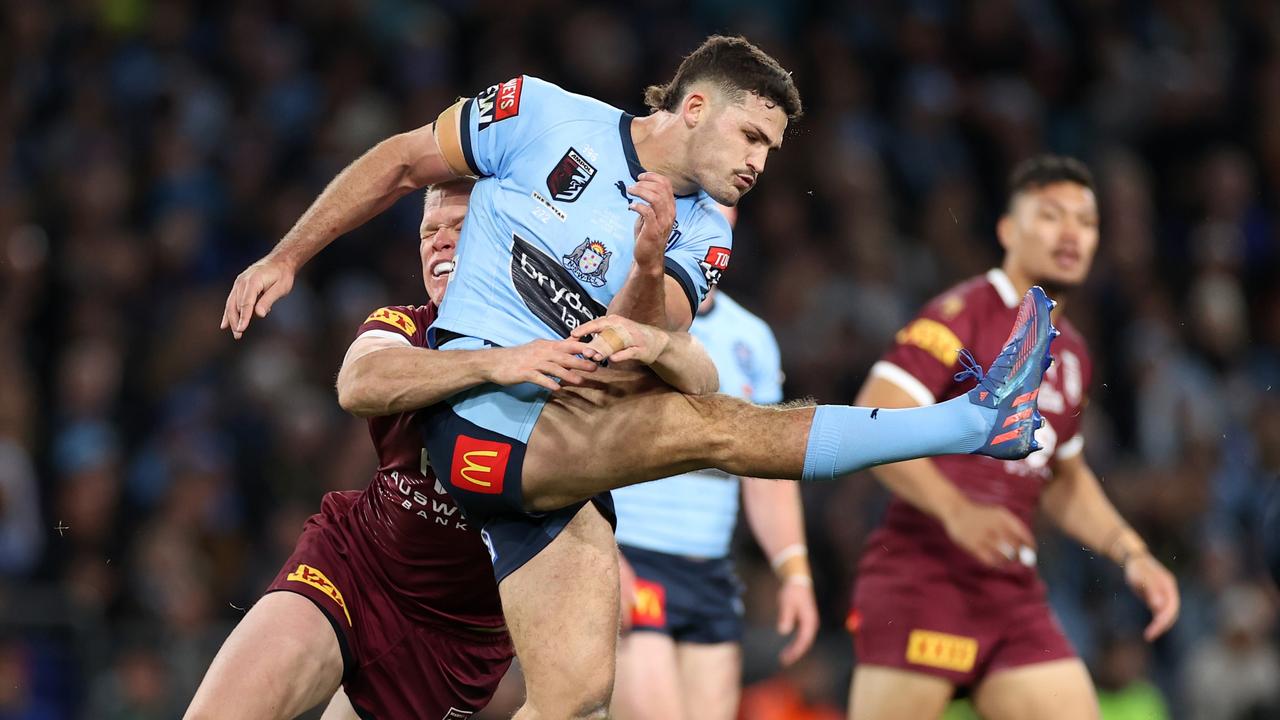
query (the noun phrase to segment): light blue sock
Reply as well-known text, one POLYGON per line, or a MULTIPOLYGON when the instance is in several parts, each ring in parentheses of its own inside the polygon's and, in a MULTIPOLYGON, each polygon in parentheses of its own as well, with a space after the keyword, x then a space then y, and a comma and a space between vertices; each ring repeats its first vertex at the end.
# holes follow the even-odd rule
POLYGON ((828 480, 876 465, 935 455, 971 453, 981 447, 987 439, 997 411, 971 403, 965 395, 936 405, 904 409, 876 409, 860 407, 824 405, 816 408, 806 450, 803 480, 828 480))

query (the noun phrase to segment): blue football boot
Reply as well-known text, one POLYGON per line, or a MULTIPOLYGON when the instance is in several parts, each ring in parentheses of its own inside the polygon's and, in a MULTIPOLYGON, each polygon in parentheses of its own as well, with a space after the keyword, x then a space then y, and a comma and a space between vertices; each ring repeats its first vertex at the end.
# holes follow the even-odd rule
POLYGON ((1044 422, 1037 408, 1037 398, 1044 373, 1051 364, 1050 344, 1060 333, 1051 323, 1051 311, 1056 305, 1039 286, 1033 286, 1023 297, 1011 332, 1002 350, 985 374, 967 350, 960 351, 960 362, 966 368, 955 376, 958 382, 973 376, 979 383, 966 394, 972 403, 996 410, 995 421, 986 442, 973 453, 1007 460, 1019 460, 1040 449, 1040 445, 1033 437, 1044 422))

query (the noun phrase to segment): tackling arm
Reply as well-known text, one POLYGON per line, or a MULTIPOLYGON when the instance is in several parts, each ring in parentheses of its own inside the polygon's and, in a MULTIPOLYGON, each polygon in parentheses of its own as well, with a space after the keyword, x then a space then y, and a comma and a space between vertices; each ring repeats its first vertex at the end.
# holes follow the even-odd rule
POLYGON ((291 290, 294 276, 303 265, 339 236, 363 224, 411 191, 468 173, 460 148, 460 103, 442 112, 436 122, 383 140, 339 173, 270 252, 239 275, 226 301, 221 326, 230 329, 237 340, 247 328, 253 314, 264 317, 274 302, 291 290))
POLYGON ((401 341, 365 335, 357 338, 349 348, 336 382, 340 405, 355 416, 366 417, 393 414, 427 407, 466 389, 488 382, 505 385, 533 382, 554 392, 560 388, 553 378, 572 385, 583 382, 582 373, 593 372, 597 363, 579 356, 594 357, 595 353, 588 345, 573 341, 537 341, 516 347, 479 350, 434 350, 411 346, 401 341))

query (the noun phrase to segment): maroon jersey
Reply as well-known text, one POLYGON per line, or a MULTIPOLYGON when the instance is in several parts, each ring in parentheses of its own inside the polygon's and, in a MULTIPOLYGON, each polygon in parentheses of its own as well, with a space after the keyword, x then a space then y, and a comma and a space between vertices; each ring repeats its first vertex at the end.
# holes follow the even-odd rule
MULTIPOLYGON (((403 599, 402 610, 413 620, 442 619, 471 626, 500 627, 505 624, 488 553, 476 528, 469 527, 457 506, 429 468, 424 469, 422 443, 414 412, 370 418, 369 427, 379 460, 378 472, 350 509, 352 523, 361 532, 363 543, 351 545, 361 556, 358 567, 366 568, 391 596, 403 599)), ((425 348, 427 328, 436 317, 435 306, 389 306, 373 312, 360 327, 358 334, 395 338, 408 346, 425 348)))
MULTIPOLYGON (((989 367, 1001 350, 1016 315, 1019 297, 1007 276, 997 268, 961 284, 932 300, 921 313, 896 335, 894 345, 873 368, 870 375, 885 378, 912 396, 919 404, 931 404, 959 396, 973 387, 973 380, 955 382, 958 349, 968 348, 982 367, 989 367)), ((1050 459, 1071 457, 1082 451, 1081 417, 1091 376, 1091 364, 1085 342, 1068 320, 1059 316, 1054 323, 1062 332, 1051 348, 1056 361, 1045 375, 1038 398, 1039 410, 1047 421, 1035 435, 1043 449, 1020 461, 1007 461, 976 455, 951 455, 932 458, 941 472, 973 501, 1005 506, 1031 527, 1044 482, 1051 477, 1050 459)), ((987 577, 995 582, 983 592, 996 592, 1003 586, 1043 593, 1033 569, 1014 563, 998 569, 987 568, 951 542, 939 522, 896 497, 891 502, 881 527, 868 539, 858 574, 913 575, 918 578, 963 576, 975 581, 987 577)))

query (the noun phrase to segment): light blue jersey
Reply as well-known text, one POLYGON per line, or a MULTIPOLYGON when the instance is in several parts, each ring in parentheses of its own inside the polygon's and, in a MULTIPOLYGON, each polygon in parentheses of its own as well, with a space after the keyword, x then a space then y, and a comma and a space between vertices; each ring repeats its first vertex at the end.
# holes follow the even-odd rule
MULTIPOLYGON (((626 190, 645 169, 640 166, 630 132, 632 116, 599 101, 565 91, 536 77, 522 76, 494 86, 464 104, 461 117, 461 150, 472 171, 481 178, 472 193, 447 294, 433 329, 433 339, 443 330, 509 347, 541 338, 566 337, 575 326, 601 315, 625 282, 633 262, 635 216, 626 190)), ((731 249, 731 229, 711 198, 702 192, 676 199, 676 220, 666 251, 666 272, 677 279, 694 309, 727 266, 731 249)))
MULTIPOLYGON (((670 554, 703 558, 721 558, 727 556, 738 513, 739 485, 737 478, 718 471, 700 471, 613 490, 618 519, 616 536, 619 544, 670 554)), ((709 311, 695 319, 690 332, 703 343, 719 372, 721 392, 762 404, 775 404, 782 400, 782 376, 778 346, 772 332, 766 323, 743 308, 723 293, 718 293, 709 311)))

